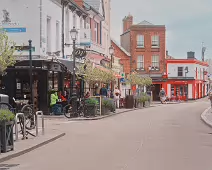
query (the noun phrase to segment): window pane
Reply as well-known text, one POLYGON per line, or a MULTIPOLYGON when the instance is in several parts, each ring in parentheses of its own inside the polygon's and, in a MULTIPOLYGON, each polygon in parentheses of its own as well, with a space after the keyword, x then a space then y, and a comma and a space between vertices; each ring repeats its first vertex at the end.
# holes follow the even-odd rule
POLYGON ((178 67, 178 76, 183 76, 183 67, 178 67))
POLYGON ((144 36, 142 35, 137 35, 137 47, 144 47, 144 36))

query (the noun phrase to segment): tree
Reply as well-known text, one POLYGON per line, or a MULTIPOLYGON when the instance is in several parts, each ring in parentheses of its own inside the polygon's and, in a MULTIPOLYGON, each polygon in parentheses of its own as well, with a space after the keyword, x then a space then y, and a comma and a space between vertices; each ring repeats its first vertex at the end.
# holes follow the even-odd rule
POLYGON ((115 80, 115 75, 113 70, 104 71, 100 69, 93 66, 93 63, 89 62, 91 61, 86 61, 84 65, 80 67, 79 72, 79 74, 84 75, 84 79, 87 83, 91 84, 99 81, 105 83, 107 83, 115 80))
POLYGON ((9 39, 8 35, 4 31, 0 30, 0 74, 3 74, 7 67, 10 66, 14 65, 15 63, 15 59, 14 54, 15 50, 14 45, 15 47, 15 43, 9 39))
POLYGON ((152 83, 152 79, 149 77, 141 77, 141 75, 135 72, 131 74, 128 76, 128 82, 132 85, 147 86, 151 85, 152 83))

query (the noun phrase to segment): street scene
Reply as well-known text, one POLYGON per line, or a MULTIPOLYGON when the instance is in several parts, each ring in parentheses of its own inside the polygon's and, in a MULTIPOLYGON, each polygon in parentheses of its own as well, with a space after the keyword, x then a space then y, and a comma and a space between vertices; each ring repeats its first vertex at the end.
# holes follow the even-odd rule
POLYGON ((212 72, 210 23, 203 20, 212 14, 210 7, 212 3, 207 0, 188 2, 180 0, 175 2, 171 5, 163 1, 150 1, 134 0, 130 2, 118 0, 15 0, 1 0, 0 5, 0 170, 44 170, 48 169, 105 170, 203 170, 210 170, 212 166, 211 160, 212 152, 212 72))
POLYGON ((2 163, 2 165, 18 165, 15 167, 9 168, 9 170, 31 170, 42 169, 40 170, 50 169, 54 170, 61 169, 70 169, 68 168, 83 170, 85 169, 90 170, 97 169, 108 170, 106 169, 115 170, 119 169, 128 170, 132 170, 143 169, 154 170, 158 169, 162 170, 166 170, 170 169, 175 170, 183 169, 188 170, 197 170, 201 169, 210 170, 212 166, 211 158, 212 154, 211 142, 212 136, 212 129, 204 124, 200 119, 200 114, 205 108, 209 106, 208 100, 196 102, 158 106, 148 108, 148 113, 145 109, 128 112, 100 120, 90 121, 70 122, 59 120, 52 120, 51 128, 56 128, 67 133, 66 135, 54 142, 29 153, 2 163))

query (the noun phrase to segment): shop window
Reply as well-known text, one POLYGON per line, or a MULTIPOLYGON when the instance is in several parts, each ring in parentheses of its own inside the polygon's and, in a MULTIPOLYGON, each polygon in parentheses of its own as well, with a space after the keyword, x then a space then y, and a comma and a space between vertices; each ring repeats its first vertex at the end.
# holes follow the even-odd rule
POLYGON ((171 96, 175 96, 174 91, 174 85, 171 85, 171 96))
POLYGON ((183 75, 183 67, 178 67, 178 77, 182 77, 183 75))

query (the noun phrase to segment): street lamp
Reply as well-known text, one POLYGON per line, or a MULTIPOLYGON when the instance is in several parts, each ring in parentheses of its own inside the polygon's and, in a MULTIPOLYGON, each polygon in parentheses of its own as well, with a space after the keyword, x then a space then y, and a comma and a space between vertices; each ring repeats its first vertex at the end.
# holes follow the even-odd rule
MULTIPOLYGON (((71 28, 70 35, 73 42, 73 53, 72 51, 73 59, 73 78, 72 83, 73 81, 72 90, 72 104, 73 112, 74 114, 77 110, 76 99, 77 101, 76 86, 76 79, 75 70, 76 72, 75 63, 75 55, 76 45, 76 41, 78 36, 78 32, 75 28, 74 26, 72 30, 71 28)), ((70 83, 72 84, 71 81, 70 83)))
MULTIPOLYGON (((113 57, 114 51, 114 47, 111 45, 109 48, 109 53, 111 56, 111 61, 110 66, 112 71, 112 68, 113 57)), ((111 94, 113 91, 113 82, 111 82, 111 94)))
POLYGON ((110 66, 112 70, 112 64, 114 51, 114 47, 111 45, 109 48, 109 53, 111 56, 111 64, 110 62, 111 65, 110 66))

